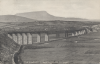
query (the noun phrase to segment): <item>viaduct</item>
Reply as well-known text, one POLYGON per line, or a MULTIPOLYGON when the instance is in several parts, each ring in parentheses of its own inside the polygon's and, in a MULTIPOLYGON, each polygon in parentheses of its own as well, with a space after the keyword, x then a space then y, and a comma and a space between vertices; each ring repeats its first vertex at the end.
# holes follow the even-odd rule
POLYGON ((49 37, 50 34, 54 34, 57 36, 55 37, 60 37, 60 34, 63 33, 64 34, 64 38, 70 37, 71 35, 71 37, 76 36, 77 36, 88 33, 89 31, 90 33, 90 29, 86 28, 83 28, 83 29, 68 31, 69 30, 65 31, 67 30, 63 31, 15 31, 4 33, 6 34, 0 33, 0 40, 1 40, 0 44, 0 48, 3 48, 1 49, 3 50, 0 49, 1 53, 0 51, 0 55, 2 56, 2 60, 1 58, 0 61, 4 64, 20 64, 21 63, 22 64, 24 63, 20 60, 22 62, 19 63, 19 60, 21 52, 24 48, 24 46, 22 45, 33 44, 34 43, 33 38, 34 34, 36 34, 36 40, 37 38, 36 43, 41 43, 41 38, 42 38, 41 34, 44 33, 44 37, 45 35, 44 40, 45 41, 47 41, 45 42, 49 41, 50 38, 49 37))
POLYGON ((60 37, 60 34, 63 33, 64 33, 64 37, 67 38, 65 37, 69 37, 69 35, 72 36, 76 36, 80 35, 85 34, 90 31, 88 30, 90 29, 79 29, 81 30, 69 31, 71 32, 65 31, 52 31, 52 33, 51 33, 48 31, 41 31, 33 32, 35 31, 31 32, 33 31, 29 32, 30 31, 24 32, 17 32, 19 31, 15 32, 8 32, 8 37, 9 37, 14 40, 14 41, 20 45, 22 45, 33 44, 34 42, 33 39, 34 41, 33 37, 35 33, 37 35, 36 38, 36 42, 35 43, 40 43, 41 41, 41 37, 42 39, 41 34, 44 33, 44 37, 45 35, 44 40, 45 41, 49 41, 49 36, 50 34, 54 34, 57 36, 55 37, 60 37))

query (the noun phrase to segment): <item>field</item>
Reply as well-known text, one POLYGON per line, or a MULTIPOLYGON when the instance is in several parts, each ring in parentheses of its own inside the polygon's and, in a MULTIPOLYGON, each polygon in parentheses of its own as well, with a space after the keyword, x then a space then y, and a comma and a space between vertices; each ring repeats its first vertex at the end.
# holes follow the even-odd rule
MULTIPOLYGON (((42 37, 41 40, 43 42, 39 43, 35 43, 31 45, 26 45, 24 52, 21 55, 21 57, 24 62, 24 64, 33 64, 33 62, 38 62, 34 64, 47 64, 49 63, 48 62, 52 63, 53 64, 53 62, 57 62, 57 64, 65 64, 63 63, 68 64, 98 64, 100 61, 100 31, 96 32, 92 32, 88 34, 83 35, 75 37, 71 37, 65 38, 64 35, 65 37, 64 33, 62 33, 60 38, 57 38, 55 34, 52 34, 52 31, 56 32, 54 31, 58 30, 56 31, 66 31, 66 30, 70 32, 71 34, 71 30, 73 33, 73 31, 82 29, 85 26, 91 27, 91 26, 99 24, 100 22, 87 22, 67 21, 69 22, 63 21, 51 21, 45 22, 47 21, 43 22, 40 21, 36 22, 19 22, 14 23, 10 22, 6 23, 1 23, 1 27, 0 28, 5 31, 7 32, 11 31, 9 32, 31 32, 38 31, 36 32, 44 31, 44 32, 46 31, 51 32, 50 36, 49 34, 50 40, 49 42, 44 42, 44 35, 42 32, 41 37, 42 37), (59 39, 57 40, 51 41, 53 39, 59 39), (47 63, 42 63, 44 62, 47 62, 47 63)), ((36 42, 36 35, 34 35, 34 42, 36 42)))
POLYGON ((88 21, 87 22, 77 21, 63 21, 57 20, 59 21, 55 20, 57 21, 41 21, 27 22, 9 22, 5 23, 1 22, 0 24, 0 28, 5 31, 10 32, 8 31, 13 32, 18 32, 16 31, 21 32, 28 32, 43 31, 50 31, 48 32, 52 31, 56 31, 54 30, 59 31, 63 31, 68 30, 69 31, 74 30, 78 30, 83 29, 84 26, 87 27, 85 26, 90 27, 94 25, 100 24, 100 22, 94 22, 90 21, 92 22, 88 21))
MULTIPOLYGON (((38 64, 39 64, 38 62, 59 62, 59 64, 62 64, 62 62, 68 62, 65 64, 99 64, 100 60, 100 31, 96 32, 92 33, 92 32, 88 34, 79 36, 77 37, 73 37, 59 40, 46 43, 36 44, 38 45, 34 46, 34 43, 33 45, 29 45, 30 47, 32 46, 36 47, 37 48, 29 49, 25 49, 23 54, 22 52, 22 58, 25 63, 26 64, 31 64, 33 63, 28 63, 26 62, 31 62, 35 61, 33 62, 37 61, 37 63, 38 64)), ((43 63, 39 63, 41 64, 43 63)))

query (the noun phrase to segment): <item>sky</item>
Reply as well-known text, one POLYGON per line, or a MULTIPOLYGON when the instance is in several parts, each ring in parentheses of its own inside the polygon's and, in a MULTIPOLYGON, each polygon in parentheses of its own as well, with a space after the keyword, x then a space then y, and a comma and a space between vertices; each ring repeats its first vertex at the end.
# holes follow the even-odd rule
POLYGON ((66 17, 76 17, 80 18, 93 19, 100 19, 100 0, 0 0, 0 15, 13 15, 17 13, 29 12, 40 11, 46 11, 50 14, 55 16, 66 17))

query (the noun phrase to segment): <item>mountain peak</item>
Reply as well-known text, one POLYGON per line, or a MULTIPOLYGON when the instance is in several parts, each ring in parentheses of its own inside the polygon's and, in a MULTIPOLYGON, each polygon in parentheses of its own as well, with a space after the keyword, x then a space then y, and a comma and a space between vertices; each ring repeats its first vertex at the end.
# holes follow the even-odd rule
POLYGON ((29 13, 37 15, 49 16, 50 14, 48 12, 44 11, 37 11, 33 12, 27 12, 29 13))
POLYGON ((76 18, 72 17, 67 18, 63 17, 57 17, 52 15, 45 11, 34 11, 36 12, 31 12, 21 13, 15 14, 18 16, 26 17, 27 18, 39 20, 46 21, 56 20, 69 21, 86 21, 87 19, 76 18))
POLYGON ((33 13, 47 13, 47 11, 36 11, 33 13))
POLYGON ((45 11, 34 11, 36 12, 31 12, 21 13, 15 14, 18 16, 20 16, 32 19, 43 20, 51 20, 55 17, 51 15, 47 12, 45 11))
POLYGON ((18 13, 15 15, 19 15, 22 14, 20 15, 25 14, 50 14, 46 11, 33 11, 35 12, 30 12, 18 13))

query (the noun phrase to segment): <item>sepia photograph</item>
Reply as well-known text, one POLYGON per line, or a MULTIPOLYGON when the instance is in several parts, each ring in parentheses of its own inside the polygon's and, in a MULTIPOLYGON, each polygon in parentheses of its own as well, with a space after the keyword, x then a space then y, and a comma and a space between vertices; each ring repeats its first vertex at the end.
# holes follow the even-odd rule
POLYGON ((100 64, 100 0, 0 0, 0 64, 100 64))

